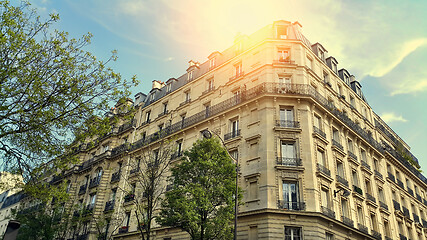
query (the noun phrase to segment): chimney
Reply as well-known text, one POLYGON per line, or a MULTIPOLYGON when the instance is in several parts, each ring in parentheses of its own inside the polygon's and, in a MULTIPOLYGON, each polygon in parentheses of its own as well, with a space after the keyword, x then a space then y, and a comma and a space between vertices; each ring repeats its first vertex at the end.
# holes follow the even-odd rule
POLYGON ((152 90, 157 89, 161 89, 164 85, 165 87, 165 83, 162 82, 158 80, 153 80, 152 83, 152 90))

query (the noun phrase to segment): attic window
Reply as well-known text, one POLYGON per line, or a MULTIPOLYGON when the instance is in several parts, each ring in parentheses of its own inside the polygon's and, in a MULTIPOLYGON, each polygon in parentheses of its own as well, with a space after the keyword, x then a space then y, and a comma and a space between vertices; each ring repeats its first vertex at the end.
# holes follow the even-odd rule
POLYGON ((210 66, 209 68, 212 69, 215 67, 216 67, 216 58, 213 58, 209 60, 210 66))
POLYGON ((277 38, 282 39, 287 39, 287 26, 277 26, 276 30, 277 32, 277 38))
POLYGON ((289 61, 290 57, 289 54, 289 50, 278 50, 278 56, 279 62, 285 62, 289 61))
POLYGON ((173 84, 169 83, 166 85, 166 92, 171 92, 171 85, 173 84))
POLYGON ((189 71, 187 75, 187 80, 189 81, 193 80, 193 71, 189 71))

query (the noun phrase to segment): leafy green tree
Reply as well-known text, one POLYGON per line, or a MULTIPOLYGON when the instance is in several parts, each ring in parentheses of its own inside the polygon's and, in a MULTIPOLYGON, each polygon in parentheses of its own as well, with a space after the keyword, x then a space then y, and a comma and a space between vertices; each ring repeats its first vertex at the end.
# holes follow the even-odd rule
POLYGON ((138 83, 134 76, 131 81, 122 79, 120 75, 107 66, 109 62, 117 60, 116 54, 113 50, 112 56, 105 62, 99 60, 89 52, 83 49, 90 44, 92 35, 88 33, 79 39, 70 38, 66 32, 56 30, 51 26, 60 19, 57 14, 51 14, 48 19, 42 20, 35 10, 30 9, 30 3, 24 2, 16 6, 4 0, 0 0, 0 156, 5 168, 22 174, 27 177, 34 168, 50 161, 50 165, 42 168, 50 167, 67 166, 72 159, 63 154, 73 141, 85 139, 97 135, 101 135, 110 130, 110 118, 100 118, 94 116, 103 116, 109 109, 109 104, 125 98, 129 93, 128 88, 138 83))
POLYGON ((160 214, 157 220, 161 225, 166 226, 178 227, 187 232, 193 240, 225 239, 233 239, 233 226, 232 222, 234 214, 234 203, 236 167, 227 153, 217 138, 199 140, 193 144, 192 148, 184 153, 184 157, 181 163, 171 168, 172 173, 173 189, 166 193, 160 214))

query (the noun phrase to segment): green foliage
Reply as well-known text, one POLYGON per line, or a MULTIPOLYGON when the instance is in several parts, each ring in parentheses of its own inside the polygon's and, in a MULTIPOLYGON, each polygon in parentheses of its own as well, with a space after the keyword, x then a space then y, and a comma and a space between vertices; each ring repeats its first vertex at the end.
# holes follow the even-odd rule
POLYGON ((109 110, 109 105, 120 100, 124 103, 129 93, 128 89, 132 86, 138 84, 134 76, 131 81, 122 79, 120 75, 107 66, 108 62, 117 60, 116 52, 105 62, 99 60, 89 52, 83 50, 90 42, 92 35, 88 33, 79 39, 69 38, 68 33, 52 29, 52 25, 59 20, 59 15, 53 14, 46 20, 42 20, 35 10, 31 10, 29 3, 23 2, 18 6, 14 6, 7 1, 0 0, 0 156, 6 168, 28 176, 31 171, 42 163, 51 161, 55 167, 57 163, 61 167, 65 167, 70 160, 65 157, 58 158, 75 139, 80 140, 93 136, 101 136, 111 129, 110 118, 100 118, 95 116, 101 116, 109 110))
POLYGON ((232 221, 234 214, 234 203, 236 167, 226 151, 217 138, 198 140, 189 151, 185 152, 181 163, 172 168, 173 190, 167 192, 163 203, 160 215, 156 220, 163 226, 170 226, 179 227, 190 234, 191 239, 232 239, 233 235, 232 230, 232 221))

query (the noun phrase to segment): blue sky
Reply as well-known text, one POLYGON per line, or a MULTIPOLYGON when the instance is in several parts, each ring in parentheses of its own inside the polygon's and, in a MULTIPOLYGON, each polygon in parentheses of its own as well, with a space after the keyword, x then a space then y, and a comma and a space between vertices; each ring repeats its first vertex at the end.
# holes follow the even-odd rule
POLYGON ((54 12, 59 14, 62 20, 53 27, 69 32, 72 37, 78 37, 90 31, 93 35, 92 43, 87 49, 101 59, 107 60, 112 50, 118 50, 119 60, 110 65, 126 79, 135 74, 142 84, 132 92, 148 92, 154 79, 164 81, 172 77, 178 77, 186 71, 188 60, 205 61, 212 51, 221 51, 231 45, 237 33, 249 34, 266 25, 281 19, 300 22, 303 26, 303 32, 312 43, 319 42, 338 60, 340 68, 345 68, 362 83, 364 93, 370 105, 411 147, 413 152, 419 159, 423 170, 427 173, 427 93, 427 6, 427 1, 423 0, 400 1, 392 0, 365 1, 335 0, 312 1, 302 0, 219 0, 213 1, 195 0, 31 0, 32 6, 38 8, 42 17, 54 12))

